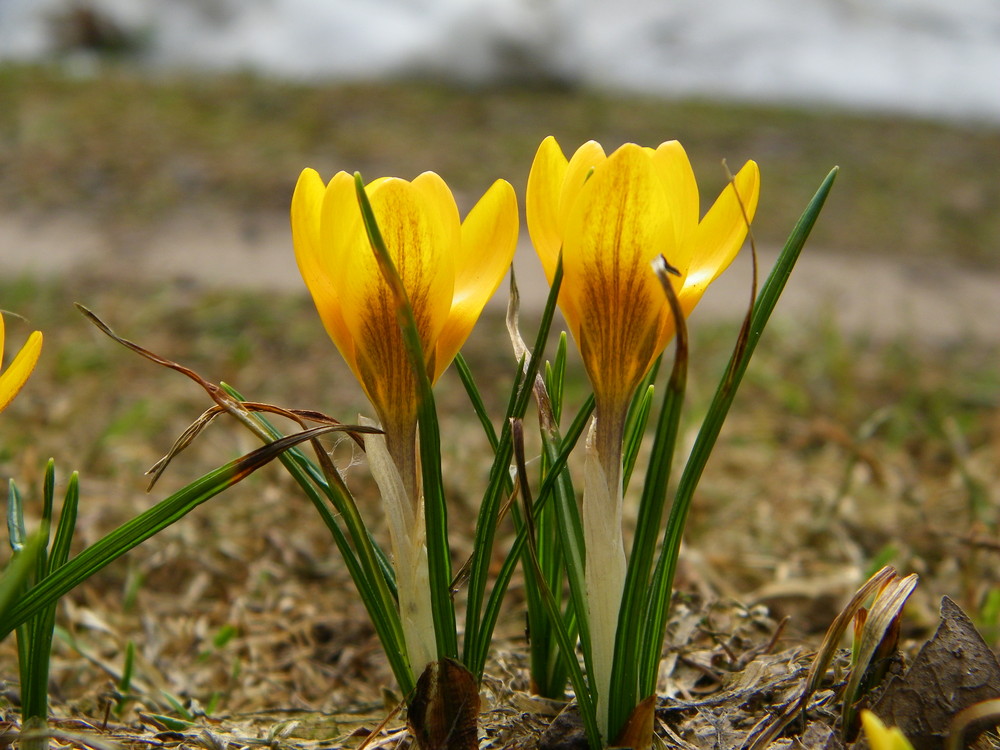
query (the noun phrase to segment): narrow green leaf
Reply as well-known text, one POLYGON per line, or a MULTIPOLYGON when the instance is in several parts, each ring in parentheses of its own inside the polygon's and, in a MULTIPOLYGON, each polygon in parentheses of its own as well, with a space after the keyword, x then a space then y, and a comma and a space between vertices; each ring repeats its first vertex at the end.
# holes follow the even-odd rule
MULTIPOLYGON (((326 478, 329 472, 324 472, 297 448, 292 448, 281 455, 279 459, 311 501, 333 537, 371 619, 402 692, 407 695, 415 685, 405 652, 405 643, 397 610, 394 573, 383 552, 371 536, 350 493, 341 484, 331 485, 326 478), (350 542, 340 525, 341 521, 347 526, 350 542), (320 494, 322 492, 333 507, 334 513, 320 494)), ((283 435, 269 420, 259 414, 254 416, 254 420, 263 433, 264 440, 280 439, 283 435)), ((228 383, 220 386, 231 396, 241 401, 246 399, 228 383)))
POLYGON ((654 387, 651 382, 645 387, 638 390, 630 408, 625 424, 623 444, 623 489, 627 490, 643 439, 652 407, 654 392, 654 387))
POLYGON ((41 517, 43 528, 47 529, 51 528, 54 509, 55 469, 54 459, 50 458, 47 463, 43 483, 43 507, 41 517))
POLYGON ((482 426, 493 451, 495 453, 498 446, 498 437, 487 412, 485 405, 470 368, 460 352, 455 359, 456 369, 465 388, 475 412, 482 426))
POLYGON ((575 638, 570 635, 556 599, 548 585, 538 560, 536 542, 532 518, 537 511, 531 500, 531 490, 527 480, 523 441, 518 429, 513 434, 513 446, 522 502, 524 507, 526 546, 528 556, 542 602, 546 609, 552 630, 563 652, 567 657, 565 661, 569 671, 570 680, 573 685, 580 717, 583 721, 590 747, 604 747, 598 725, 597 712, 592 690, 575 657, 575 638))
POLYGON ((168 716, 161 714, 150 713, 145 715, 155 720, 165 728, 170 731, 179 732, 184 732, 191 729, 195 726, 194 722, 183 719, 168 716))
POLYGON ((545 385, 550 397, 554 421, 558 425, 561 421, 567 358, 567 336, 565 332, 561 332, 559 338, 554 358, 551 363, 546 363, 545 385))
MULTIPOLYGON (((183 704, 176 696, 165 690, 159 691, 167 703, 173 710, 181 716, 183 720, 188 726, 192 725, 195 717, 183 704)), ((170 718, 168 717, 159 717, 162 718, 170 718)))
POLYGON ((195 508, 246 477, 288 448, 301 442, 335 430, 334 426, 323 426, 301 432, 260 448, 205 475, 108 534, 31 588, 0 615, 0 640, 4 637, 92 575, 136 546, 186 515, 195 508))
POLYGON ((20 493, 13 479, 10 479, 8 489, 7 522, 10 547, 16 554, 25 546, 27 539, 27 535, 24 522, 23 503, 20 493))
MULTIPOLYGON (((543 511, 548 510, 544 506, 551 495, 554 503, 553 511, 554 527, 551 531, 558 536, 565 574, 569 584, 570 604, 566 614, 566 628, 575 636, 578 630, 583 644, 590 644, 589 626, 584 571, 585 550, 582 525, 573 485, 563 457, 560 462, 560 454, 565 442, 556 431, 542 434, 544 452, 547 460, 553 467, 560 465, 556 472, 550 466, 540 488, 536 503, 543 511), (546 482, 551 476, 555 480, 546 482)), ((589 672, 591 664, 590 649, 584 648, 585 663, 589 672)), ((575 655, 564 655, 565 658, 575 658, 575 655)), ((554 584, 554 580, 550 578, 550 589, 554 584)))
MULTIPOLYGON (((826 177, 793 229, 776 263, 755 302, 751 314, 745 342, 739 342, 725 374, 717 390, 680 478, 668 519, 660 554, 654 575, 648 609, 650 616, 643 640, 662 644, 665 633, 670 597, 683 531, 693 495, 757 343, 825 202, 838 171, 835 167, 826 177)), ((645 686, 656 680, 647 663, 642 679, 645 686)))
POLYGON ((42 537, 36 534, 29 537, 21 544, 20 548, 10 561, 0 577, 0 620, 6 618, 8 609, 19 595, 23 587, 35 565, 35 560, 42 543, 42 537))
MULTIPOLYGON (((517 535, 497 576, 489 598, 486 602, 481 619, 481 632, 487 636, 478 642, 471 642, 479 647, 479 652, 472 652, 469 658, 476 668, 469 666, 470 671, 481 676, 485 663, 490 638, 497 621, 506 590, 521 554, 526 538, 526 531, 523 527, 517 535)), ((535 510, 542 508, 547 500, 553 496, 553 488, 572 451, 583 434, 594 409, 594 400, 592 395, 584 405, 565 435, 559 455, 555 457, 546 478, 539 489, 535 510)), ((467 637, 466 647, 471 643, 467 637)))
POLYGON ((79 501, 79 477, 77 472, 73 472, 70 477, 65 496, 60 512, 59 522, 53 537, 50 560, 50 570, 58 569, 68 560, 71 546, 76 527, 77 514, 79 501))
MULTIPOLYGON (((480 506, 475 529, 475 542, 469 577, 463 659, 466 666, 477 678, 481 678, 499 609, 482 609, 487 602, 486 591, 494 541, 501 507, 511 485, 509 469, 513 453, 510 419, 522 419, 531 400, 535 378, 539 370, 555 311, 562 274, 561 260, 557 266, 531 354, 526 367, 518 371, 497 449, 490 472, 490 478, 480 506)), ((510 579, 500 577, 494 583, 489 602, 498 605, 497 598, 502 598, 510 579)), ((513 561, 508 568, 507 562, 521 553, 512 547, 502 569, 509 576, 513 570, 513 561)))
POLYGON ((134 672, 135 650, 135 641, 129 640, 126 645, 124 662, 121 677, 118 683, 118 691, 123 694, 128 693, 131 688, 131 682, 134 672))

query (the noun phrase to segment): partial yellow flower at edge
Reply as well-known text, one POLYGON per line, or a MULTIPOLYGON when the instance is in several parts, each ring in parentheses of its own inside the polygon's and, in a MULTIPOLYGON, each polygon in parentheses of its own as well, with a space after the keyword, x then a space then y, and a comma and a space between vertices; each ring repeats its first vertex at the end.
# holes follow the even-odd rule
POLYGON ((883 722, 870 710, 864 710, 861 714, 861 721, 871 750, 913 750, 913 746, 898 727, 887 728, 883 722))
MULTIPOLYGON (((562 251, 564 275, 559 302, 583 357, 599 400, 622 404, 676 331, 667 301, 650 265, 661 254, 682 273, 674 285, 686 316, 691 312, 709 284, 728 267, 745 240, 747 225, 732 185, 728 186, 706 215, 701 219, 697 184, 686 153, 677 141, 666 142, 654 150, 627 143, 607 157, 600 145, 589 141, 568 160, 552 136, 541 143, 529 176, 526 199, 528 229, 550 282, 562 251)), ((754 216, 759 196, 759 170, 751 160, 737 174, 735 183, 749 220, 754 216)))
MULTIPOLYGON (((495 182, 462 223, 450 189, 438 175, 428 171, 411 182, 396 178, 380 178, 365 187, 381 232, 410 299, 424 351, 428 373, 433 383, 443 373, 466 340, 487 301, 498 287, 513 258, 517 240, 518 216, 514 189, 502 179, 495 182)), ((398 327, 393 296, 381 273, 365 232, 352 176, 340 171, 326 186, 314 169, 303 170, 292 199, 291 216, 293 239, 298 265, 328 332, 370 398, 383 422, 395 412, 413 411, 415 400, 415 384, 398 327)))
MULTIPOLYGON (((5 409, 21 389, 33 371, 41 352, 43 337, 41 331, 35 331, 29 337, 7 369, 0 373, 0 412, 5 409)), ((0 358, 3 354, 5 339, 5 331, 2 313, 0 315, 0 358)))

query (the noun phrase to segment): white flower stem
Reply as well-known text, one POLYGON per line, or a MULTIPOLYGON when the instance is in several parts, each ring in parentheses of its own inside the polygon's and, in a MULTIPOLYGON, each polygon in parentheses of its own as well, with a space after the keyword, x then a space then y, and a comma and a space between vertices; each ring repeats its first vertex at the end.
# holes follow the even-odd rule
POLYGON ((587 591, 592 668, 591 683, 597 694, 596 703, 599 725, 606 742, 612 739, 607 736, 609 728, 609 696, 619 612, 626 574, 626 562, 622 533, 622 512, 621 455, 623 420, 613 413, 607 422, 601 423, 602 414, 596 419, 587 437, 582 515, 586 555, 585 579, 587 591))
MULTIPOLYGON (((431 598, 423 505, 416 473, 414 431, 402 435, 387 431, 386 435, 370 434, 363 436, 370 470, 379 488, 389 527, 393 561, 396 575, 399 611, 411 673, 416 680, 429 662, 437 660, 437 650, 431 598)), ((374 421, 361 417, 361 424, 375 426, 374 421)))

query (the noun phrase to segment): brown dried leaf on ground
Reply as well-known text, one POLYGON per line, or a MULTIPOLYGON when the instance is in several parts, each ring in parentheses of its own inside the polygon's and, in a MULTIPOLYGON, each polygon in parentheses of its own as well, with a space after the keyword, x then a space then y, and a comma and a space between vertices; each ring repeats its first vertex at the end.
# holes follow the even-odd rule
POLYGON ((888 725, 897 725, 911 741, 915 750, 943 750, 953 717, 961 710, 981 701, 1000 696, 1000 664, 969 618, 956 603, 945 595, 941 604, 941 619, 937 631, 921 649, 908 671, 901 677, 890 677, 882 694, 872 709, 888 725))

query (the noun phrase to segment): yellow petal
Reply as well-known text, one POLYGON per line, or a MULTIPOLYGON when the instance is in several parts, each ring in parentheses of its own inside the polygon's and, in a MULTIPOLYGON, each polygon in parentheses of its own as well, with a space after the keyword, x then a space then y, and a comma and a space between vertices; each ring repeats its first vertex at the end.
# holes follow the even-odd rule
POLYGON ((526 220, 530 237, 550 283, 554 275, 562 240, 559 217, 559 203, 568 162, 554 137, 549 136, 541 142, 529 173, 526 191, 526 220))
POLYGON ((913 746, 898 727, 887 728, 883 722, 870 710, 863 710, 861 714, 861 720, 869 746, 873 750, 913 750, 913 746))
MULTIPOLYGON (((383 276, 362 224, 356 199, 352 210, 344 197, 329 191, 323 205, 322 242, 332 247, 344 320, 355 346, 359 378, 384 424, 408 419, 415 406, 415 383, 399 329, 396 301, 383 276)), ((367 191, 383 239, 409 298, 430 371, 433 366, 433 346, 446 320, 451 303, 454 279, 454 246, 461 229, 457 226, 446 226, 442 218, 447 212, 425 189, 399 179, 389 179, 376 183, 367 191)))
POLYGON ((678 244, 678 254, 667 260, 684 274, 690 262, 690 257, 682 257, 684 252, 682 240, 692 234, 697 226, 700 215, 699 194, 697 183, 687 155, 680 143, 676 141, 662 143, 655 151, 653 157, 654 165, 669 199, 671 208, 670 213, 678 244))
POLYGON ((512 186, 504 180, 497 180, 470 212, 461 228, 461 250, 456 260, 454 297, 448 319, 438 339, 433 379, 436 380, 453 359, 470 333, 483 308, 496 291, 512 261, 516 249, 519 226, 516 196, 512 186))
MULTIPOLYGON (((40 355, 43 341, 43 337, 41 331, 36 331, 31 334, 26 342, 6 370, 0 374, 0 411, 6 408, 23 386, 32 372, 40 355)), ((0 315, 0 355, 2 355, 3 335, 2 315, 0 315)))
POLYGON ((759 198, 759 171, 756 162, 748 161, 736 176, 735 185, 729 184, 700 223, 690 242, 691 261, 687 271, 681 296, 686 299, 691 298, 699 299, 708 285, 713 281, 728 267, 743 245, 748 229, 747 221, 753 219, 759 198), (741 200, 746 212, 746 217, 741 208, 741 200))
POLYGON ((564 248, 563 312, 577 340, 598 400, 626 402, 653 360, 664 297, 649 263, 659 254, 671 256, 673 235, 668 215, 668 201, 648 153, 633 144, 625 144, 598 167, 580 191, 568 220, 564 248))
POLYGON ((326 192, 343 193, 345 188, 349 191, 348 198, 355 200, 353 190, 353 178, 344 172, 336 174, 327 187, 315 170, 307 169, 301 173, 294 192, 291 205, 291 222, 293 242, 298 267, 316 306, 326 330, 351 368, 358 374, 353 341, 344 321, 336 282, 339 276, 333 261, 331 248, 322 243, 321 234, 322 208, 326 192))
MULTIPOLYGON (((689 235, 682 237, 676 255, 685 277, 673 282, 685 318, 693 311, 709 285, 731 264, 741 248, 747 232, 747 225, 732 186, 728 185, 705 217, 689 235)), ((759 173, 756 163, 749 161, 735 177, 736 188, 747 210, 747 218, 752 220, 759 196, 759 173)), ((675 334, 676 324, 668 308, 661 321, 657 345, 660 351, 675 334)))
POLYGON ((580 192, 592 171, 606 160, 605 152, 600 144, 594 141, 588 141, 578 148, 570 159, 566 169, 560 197, 558 218, 560 233, 564 238, 566 223, 580 192))
POLYGON ((428 221, 437 221, 439 228, 440 236, 448 238, 443 241, 446 247, 452 248, 456 254, 461 240, 460 235, 460 227, 461 223, 458 208, 451 190, 440 176, 433 172, 425 172, 411 182, 412 189, 422 194, 428 221))
MULTIPOLYGON (((437 175, 425 172, 424 181, 412 183, 397 179, 388 180, 371 192, 370 199, 385 243, 411 303, 426 357, 432 356, 431 348, 447 319, 454 293, 456 258, 461 248, 461 228, 458 211, 451 193, 437 175)), ((370 250, 362 260, 363 267, 376 267, 374 252, 370 250)))

